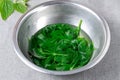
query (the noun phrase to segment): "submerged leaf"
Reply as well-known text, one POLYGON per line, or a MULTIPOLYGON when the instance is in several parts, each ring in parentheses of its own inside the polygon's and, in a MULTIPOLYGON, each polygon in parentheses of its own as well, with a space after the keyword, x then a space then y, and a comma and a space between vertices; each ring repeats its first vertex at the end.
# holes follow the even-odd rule
POLYGON ((92 42, 88 42, 85 38, 81 38, 80 39, 79 34, 81 30, 81 26, 82 22, 81 20, 78 27, 68 24, 62 23, 52 24, 48 25, 40 30, 34 35, 32 37, 29 43, 29 52, 31 52, 31 56, 33 56, 32 58, 35 58, 35 60, 33 59, 33 62, 37 65, 44 68, 52 70, 64 71, 65 70, 72 70, 76 68, 81 67, 87 64, 91 58, 92 54, 94 50, 94 47, 92 42), (40 60, 36 60, 37 57, 40 60))

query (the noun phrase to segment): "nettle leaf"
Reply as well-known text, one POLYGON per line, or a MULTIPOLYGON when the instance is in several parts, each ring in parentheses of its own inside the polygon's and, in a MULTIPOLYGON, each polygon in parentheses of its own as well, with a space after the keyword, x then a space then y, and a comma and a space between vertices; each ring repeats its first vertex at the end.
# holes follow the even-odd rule
POLYGON ((1 0, 0 3, 0 10, 2 19, 5 20, 14 12, 14 6, 12 0, 1 0))
POLYGON ((53 56, 49 56, 48 58, 44 60, 44 64, 46 68, 47 67, 51 65, 53 61, 53 56))
POLYGON ((14 0, 16 1, 10 0, 0 0, 0 10, 1 18, 4 20, 6 20, 14 11, 15 10, 21 13, 23 13, 27 11, 28 4, 26 3, 30 0, 14 0))
POLYGON ((15 3, 14 6, 15 10, 21 13, 25 13, 27 10, 27 5, 26 7, 25 3, 19 2, 21 3, 15 3))
POLYGON ((33 35, 29 41, 29 52, 32 54, 29 56, 32 56, 33 60, 34 63, 39 66, 50 70, 56 70, 61 71, 68 70, 72 70, 76 68, 81 67, 87 64, 91 58, 92 55, 94 50, 94 47, 92 42, 88 42, 85 38, 80 38, 79 33, 80 35, 82 21, 81 19, 78 27, 76 27, 72 25, 63 23, 51 24, 46 26, 33 35), (37 58, 38 60, 35 59, 37 58))
POLYGON ((32 52, 31 54, 38 58, 42 59, 46 58, 46 55, 36 48, 34 48, 33 50, 33 54, 32 52))
POLYGON ((30 0, 23 0, 24 2, 28 2, 30 0))
POLYGON ((59 65, 60 64, 56 65, 56 68, 55 69, 59 71, 64 71, 69 70, 70 66, 69 64, 59 65))
POLYGON ((59 62, 62 64, 65 64, 69 62, 68 57, 64 56, 55 56, 54 59, 54 61, 59 62))
POLYGON ((34 63, 39 66, 41 65, 40 62, 40 60, 36 58, 33 58, 34 63))

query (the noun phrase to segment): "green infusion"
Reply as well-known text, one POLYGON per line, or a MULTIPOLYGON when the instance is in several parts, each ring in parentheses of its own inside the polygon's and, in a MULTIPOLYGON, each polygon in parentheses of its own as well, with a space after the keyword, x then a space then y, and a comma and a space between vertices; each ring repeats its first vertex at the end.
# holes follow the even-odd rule
POLYGON ((82 21, 81 19, 78 27, 68 24, 64 23, 60 23, 52 24, 48 25, 41 29, 34 35, 33 35, 29 41, 29 50, 28 50, 31 60, 32 58, 33 63, 41 67, 51 70, 63 71, 72 70, 76 68, 81 67, 87 64, 90 60, 92 56, 94 49, 94 47, 92 41, 91 42, 86 40, 85 38, 81 38, 80 35, 82 21))

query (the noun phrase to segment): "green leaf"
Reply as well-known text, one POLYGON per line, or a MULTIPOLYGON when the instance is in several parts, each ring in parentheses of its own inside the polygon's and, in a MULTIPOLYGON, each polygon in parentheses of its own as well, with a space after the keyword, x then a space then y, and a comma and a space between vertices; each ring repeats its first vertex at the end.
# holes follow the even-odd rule
POLYGON ((36 58, 33 58, 34 63, 39 66, 41 65, 40 62, 40 60, 36 58))
POLYGON ((24 2, 28 2, 30 0, 23 0, 24 2))
POLYGON ((49 56, 48 58, 44 60, 45 67, 51 66, 49 65, 52 64, 53 58, 53 56, 49 56))
POLYGON ((76 66, 76 65, 80 59, 80 57, 76 52, 75 54, 76 56, 75 57, 71 63, 70 71, 71 70, 76 66))
POLYGON ((65 64, 69 62, 68 57, 67 57, 63 55, 58 55, 54 57, 54 61, 59 62, 62 64, 65 64))
POLYGON ((10 0, 1 0, 0 3, 0 10, 2 19, 5 20, 14 12, 14 6, 12 1, 10 0))
POLYGON ((79 67, 83 66, 87 64, 91 58, 92 54, 94 50, 94 47, 92 42, 88 42, 85 38, 80 38, 80 36, 78 34, 80 33, 81 29, 82 20, 81 19, 78 27, 68 24, 62 23, 51 24, 46 26, 40 30, 32 36, 30 41, 29 46, 30 47, 29 52, 31 51, 32 57, 40 59, 38 63, 38 61, 32 61, 36 64, 43 65, 39 67, 41 67, 52 70, 64 71, 65 70, 72 70, 79 67))
POLYGON ((84 38, 80 38, 79 40, 81 41, 79 42, 78 47, 79 51, 85 52, 87 47, 88 47, 88 41, 84 38))
POLYGON ((69 70, 70 66, 69 64, 66 64, 62 65, 56 65, 56 70, 60 71, 64 71, 69 70))
POLYGON ((40 59, 42 59, 46 58, 46 54, 43 53, 36 48, 33 49, 33 53, 31 53, 31 54, 40 59))
POLYGON ((22 3, 15 3, 14 6, 15 10, 21 13, 25 13, 27 11, 27 7, 24 3, 20 2, 22 3))

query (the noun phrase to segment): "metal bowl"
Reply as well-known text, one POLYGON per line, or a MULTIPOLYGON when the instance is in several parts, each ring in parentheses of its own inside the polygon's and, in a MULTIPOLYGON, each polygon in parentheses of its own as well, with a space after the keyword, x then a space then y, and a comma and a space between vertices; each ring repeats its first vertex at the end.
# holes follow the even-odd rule
POLYGON ((110 43, 110 31, 107 22, 101 17, 96 14, 96 13, 82 5, 76 3, 63 1, 48 1, 50 2, 46 2, 39 5, 30 10, 20 18, 16 25, 14 29, 13 37, 14 47, 16 52, 19 57, 25 64, 34 69, 40 72, 57 75, 65 75, 77 73, 88 69, 94 66, 103 58, 107 51, 109 47, 110 43), (28 52, 28 41, 34 33, 35 33, 40 29, 45 26, 49 24, 56 23, 68 23, 77 26, 79 22, 80 19, 84 20, 83 21, 82 27, 82 31, 89 36, 89 37, 93 42, 96 49, 95 50, 93 54, 92 58, 88 64, 80 68, 69 71, 58 71, 48 70, 37 66, 30 60, 27 50, 28 52))

